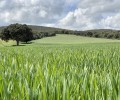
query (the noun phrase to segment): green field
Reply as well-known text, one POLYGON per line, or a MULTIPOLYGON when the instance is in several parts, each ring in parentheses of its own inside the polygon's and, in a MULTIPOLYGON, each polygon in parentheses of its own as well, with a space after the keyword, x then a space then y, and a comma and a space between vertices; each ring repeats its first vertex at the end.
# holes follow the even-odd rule
POLYGON ((57 36, 53 37, 49 37, 43 38, 39 40, 34 41, 35 43, 46 44, 76 44, 91 43, 107 43, 120 42, 119 40, 106 39, 100 38, 85 37, 73 35, 63 35, 57 34, 57 36))
POLYGON ((21 44, 21 46, 11 46, 16 44, 13 40, 7 43, 0 41, 0 100, 119 100, 120 98, 120 44, 120 40, 101 39, 84 37, 69 35, 58 35, 54 37, 50 37, 32 41, 32 44, 21 44))

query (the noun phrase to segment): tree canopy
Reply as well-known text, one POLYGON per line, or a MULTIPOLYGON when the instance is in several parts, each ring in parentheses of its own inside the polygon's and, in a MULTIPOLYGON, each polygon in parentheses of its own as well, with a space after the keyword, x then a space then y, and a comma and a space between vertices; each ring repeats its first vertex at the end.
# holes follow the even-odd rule
POLYGON ((26 24, 21 25, 23 24, 21 24, 15 23, 17 24, 12 24, 8 26, 2 30, 1 35, 2 40, 3 40, 7 41, 11 39, 11 40, 15 40, 17 44, 18 46, 20 41, 24 42, 28 43, 27 42, 32 40, 33 39, 33 35, 31 27, 30 29, 26 24))

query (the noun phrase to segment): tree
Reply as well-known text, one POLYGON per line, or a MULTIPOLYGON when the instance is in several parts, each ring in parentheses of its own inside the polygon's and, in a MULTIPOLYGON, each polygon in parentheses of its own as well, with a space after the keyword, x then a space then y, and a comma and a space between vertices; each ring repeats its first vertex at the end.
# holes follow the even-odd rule
POLYGON ((33 36, 32 29, 30 28, 25 24, 21 26, 22 28, 22 32, 24 33, 23 36, 22 40, 20 41, 25 42, 27 43, 27 42, 32 40, 33 38, 33 36))
POLYGON ((2 40, 3 40, 7 41, 11 39, 11 40, 15 40, 17 44, 18 46, 20 41, 28 43, 27 42, 31 40, 32 40, 33 36, 32 31, 33 30, 26 25, 24 23, 23 25, 21 24, 15 23, 17 24, 12 24, 8 26, 2 30, 1 35, 2 40))

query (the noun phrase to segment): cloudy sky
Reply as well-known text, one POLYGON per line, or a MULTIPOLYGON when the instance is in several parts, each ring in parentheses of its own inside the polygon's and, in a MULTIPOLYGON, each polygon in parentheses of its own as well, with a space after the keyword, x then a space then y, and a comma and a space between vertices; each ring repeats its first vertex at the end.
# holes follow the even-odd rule
POLYGON ((116 29, 120 29, 120 1, 118 0, 0 0, 0 26, 9 25, 9 24, 19 22, 17 23, 22 23, 34 25, 38 25, 54 27, 65 28, 79 30, 98 29, 105 28, 110 29, 108 28, 116 29))

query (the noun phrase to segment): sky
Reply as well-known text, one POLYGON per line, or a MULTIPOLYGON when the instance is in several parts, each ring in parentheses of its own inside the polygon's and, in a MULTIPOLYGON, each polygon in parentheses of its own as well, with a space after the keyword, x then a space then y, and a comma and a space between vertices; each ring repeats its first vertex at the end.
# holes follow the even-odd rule
POLYGON ((79 30, 101 29, 120 29, 120 1, 118 0, 0 0, 0 26, 3 26, 15 23, 27 24, 32 25, 46 26, 51 27, 55 27, 68 29, 79 30))

